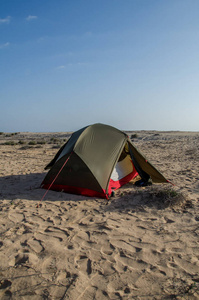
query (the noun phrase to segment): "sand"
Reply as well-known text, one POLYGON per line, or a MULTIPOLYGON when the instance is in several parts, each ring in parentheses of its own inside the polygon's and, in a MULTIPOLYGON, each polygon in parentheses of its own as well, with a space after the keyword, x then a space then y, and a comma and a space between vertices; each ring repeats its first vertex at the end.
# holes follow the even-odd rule
MULTIPOLYGON (((131 183, 118 190, 115 196, 109 200, 100 199, 49 191, 41 203, 41 207, 36 207, 46 191, 39 187, 45 175, 44 167, 52 159, 59 147, 56 143, 62 144, 69 137, 71 133, 16 133, 12 135, 0 134, 0 291, 0 299, 72 299, 79 300, 98 299, 199 299, 199 151, 199 132, 171 132, 139 131, 133 141, 138 148, 175 186, 168 184, 156 184, 142 188, 137 188, 131 183), (177 198, 181 194, 178 202, 168 194, 167 189, 171 189, 176 192, 177 198), (6 141, 13 141, 13 145, 5 145, 6 141), (33 145, 28 145, 31 140, 33 145)), ((129 132, 130 136, 136 132, 129 132)))

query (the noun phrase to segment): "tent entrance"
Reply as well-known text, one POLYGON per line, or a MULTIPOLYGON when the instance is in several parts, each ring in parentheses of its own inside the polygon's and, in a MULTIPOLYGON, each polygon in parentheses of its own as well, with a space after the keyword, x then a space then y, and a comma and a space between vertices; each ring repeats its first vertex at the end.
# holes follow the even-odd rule
POLYGON ((117 181, 120 180, 128 175, 133 172, 133 168, 132 159, 131 161, 130 155, 127 155, 122 161, 118 161, 112 173, 111 178, 113 181, 117 181))
POLYGON ((112 190, 115 190, 119 188, 127 183, 138 175, 138 173, 135 168, 129 154, 126 154, 124 158, 121 160, 120 158, 112 172, 109 185, 108 192, 110 194, 112 190))

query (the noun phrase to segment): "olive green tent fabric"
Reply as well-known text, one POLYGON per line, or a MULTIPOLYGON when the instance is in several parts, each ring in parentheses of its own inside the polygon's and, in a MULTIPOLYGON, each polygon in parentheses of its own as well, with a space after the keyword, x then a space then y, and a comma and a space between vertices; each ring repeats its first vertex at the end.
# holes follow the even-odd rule
POLYGON ((86 127, 83 128, 73 133, 69 140, 62 146, 53 159, 45 168, 46 169, 48 169, 53 166, 56 162, 57 161, 63 157, 63 156, 71 153, 71 151, 73 151, 74 146, 77 141, 78 138, 85 129, 86 127))
POLYGON ((128 143, 130 149, 132 152, 135 159, 143 171, 147 173, 151 178, 154 183, 165 183, 169 181, 147 160, 146 159, 136 148, 131 142, 130 139, 128 143))
POLYGON ((134 167, 141 177, 144 172, 150 176, 153 182, 161 183, 168 182, 166 178, 137 150, 125 133, 111 126, 98 123, 83 128, 73 133, 67 143, 65 143, 57 153, 54 158, 46 167, 50 169, 43 181, 44 186, 49 187, 52 183, 59 188, 68 187, 76 187, 77 189, 86 189, 109 195, 110 191, 109 186, 111 175, 118 161, 123 160, 126 155, 130 155, 134 167), (57 173, 59 175, 56 179, 57 173))
POLYGON ((78 140, 74 147, 74 152, 83 160, 99 183, 102 189, 106 190, 108 187, 108 182, 110 178, 111 174, 116 163, 127 139, 127 135, 117 129, 107 125, 99 124, 94 124, 94 125, 87 127, 81 135, 78 140))
MULTIPOLYGON (((76 186, 80 188, 85 188, 93 190, 100 193, 102 189, 98 182, 92 173, 83 161, 74 153, 73 153, 65 166, 54 183, 57 185, 62 186, 66 185, 71 186, 76 186)), ((68 157, 68 156, 69 155, 61 157, 57 162, 49 171, 47 174, 43 183, 49 183, 53 182, 54 179, 68 157)))

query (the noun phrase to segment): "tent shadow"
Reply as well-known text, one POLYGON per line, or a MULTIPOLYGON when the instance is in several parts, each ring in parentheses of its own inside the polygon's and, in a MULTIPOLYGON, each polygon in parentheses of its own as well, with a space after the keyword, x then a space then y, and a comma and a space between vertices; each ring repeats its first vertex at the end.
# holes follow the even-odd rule
POLYGON ((21 199, 33 200, 37 200, 41 197, 44 192, 43 191, 40 187, 40 185, 45 175, 45 173, 32 173, 28 174, 12 175, 1 177, 0 180, 0 199, 8 200, 12 200, 20 198, 21 199))
MULTIPOLYGON (((0 200, 5 200, 12 201, 16 199, 30 200, 35 201, 40 201, 45 194, 47 190, 41 188, 41 184, 47 172, 41 173, 32 173, 28 174, 12 175, 0 177, 0 200)), ((75 195, 49 190, 46 195, 43 201, 75 201, 73 202, 82 201, 89 198, 84 196, 79 195, 75 195)))
POLYGON ((46 190, 41 188, 41 184, 47 172, 42 173, 32 173, 28 174, 12 175, 0 177, 0 200, 6 200, 11 201, 17 199, 30 200, 35 201, 39 201, 45 196, 44 201, 73 201, 75 202, 88 200, 92 201, 96 201, 101 203, 103 208, 108 211, 120 211, 125 212, 137 210, 142 210, 146 207, 153 207, 157 209, 165 209, 168 205, 159 199, 160 198, 153 197, 151 192, 153 188, 150 186, 144 188, 136 188, 133 184, 129 183, 125 186, 118 190, 118 196, 114 197, 107 201, 107 199, 87 197, 89 196, 76 195, 63 192, 58 192, 50 190, 46 193, 46 190))

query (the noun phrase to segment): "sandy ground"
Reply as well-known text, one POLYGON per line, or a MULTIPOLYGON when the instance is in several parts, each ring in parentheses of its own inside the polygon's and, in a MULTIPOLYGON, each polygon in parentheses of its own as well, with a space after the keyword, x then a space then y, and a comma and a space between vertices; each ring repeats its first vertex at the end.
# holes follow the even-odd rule
POLYGON ((45 175, 44 167, 52 159, 59 147, 56 143, 62 143, 71 135, 64 133, 44 134, 28 133, 0 134, 0 291, 0 299, 71 299, 80 300, 99 299, 199 299, 199 157, 199 133, 183 132, 165 132, 141 131, 133 141, 138 148, 175 186, 167 184, 137 188, 131 183, 120 189, 110 201, 105 200, 49 191, 41 203, 41 207, 36 207, 46 191, 39 188, 45 175), (164 189, 172 189, 176 194, 183 193, 182 201, 175 202, 176 196, 172 198, 164 189), (5 142, 12 141, 14 145, 5 145, 5 142))

